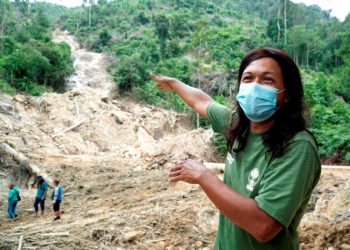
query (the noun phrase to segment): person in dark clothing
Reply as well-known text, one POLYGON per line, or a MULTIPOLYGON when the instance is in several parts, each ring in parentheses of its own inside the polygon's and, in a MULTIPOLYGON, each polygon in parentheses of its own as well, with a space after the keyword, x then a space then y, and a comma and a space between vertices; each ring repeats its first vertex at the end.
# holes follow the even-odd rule
POLYGON ((41 213, 42 215, 44 214, 45 206, 45 201, 48 189, 48 185, 45 181, 42 176, 38 176, 38 181, 37 192, 36 197, 34 202, 35 216, 38 216, 38 212, 39 210, 38 205, 40 204, 41 213))

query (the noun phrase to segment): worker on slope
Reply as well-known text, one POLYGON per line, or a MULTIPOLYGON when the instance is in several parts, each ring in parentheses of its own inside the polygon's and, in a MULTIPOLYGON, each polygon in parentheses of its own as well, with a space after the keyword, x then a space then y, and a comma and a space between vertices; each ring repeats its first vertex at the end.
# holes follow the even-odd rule
POLYGON ((55 221, 60 219, 60 204, 62 200, 63 196, 62 195, 62 188, 60 184, 59 185, 59 180, 56 179, 54 182, 54 188, 52 194, 52 201, 55 218, 53 220, 55 221))
POLYGON ((10 184, 9 187, 9 191, 7 195, 8 201, 8 217, 10 220, 14 220, 16 216, 16 206, 18 201, 18 197, 17 192, 14 187, 14 184, 10 184))
POLYGON ((37 185, 37 192, 36 197, 34 203, 35 215, 37 218, 39 209, 38 206, 40 203, 41 215, 44 215, 45 205, 46 196, 48 191, 48 185, 45 181, 42 176, 38 176, 37 179, 38 184, 37 185))

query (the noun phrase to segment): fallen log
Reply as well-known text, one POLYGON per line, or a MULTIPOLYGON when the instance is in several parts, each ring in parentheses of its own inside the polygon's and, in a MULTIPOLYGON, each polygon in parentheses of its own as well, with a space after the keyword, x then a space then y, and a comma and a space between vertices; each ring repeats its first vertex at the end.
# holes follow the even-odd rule
POLYGON ((71 234, 68 232, 57 232, 55 233, 45 233, 41 235, 44 237, 50 237, 54 236, 52 237, 58 236, 67 237, 71 234))
POLYGON ((73 125, 72 126, 65 129, 64 130, 57 133, 53 135, 52 134, 52 138, 54 138, 63 134, 69 131, 74 129, 75 128, 79 126, 86 121, 88 120, 86 119, 82 119, 82 120, 73 125))
POLYGON ((44 246, 51 245, 58 243, 57 241, 53 241, 49 242, 45 242, 39 243, 40 246, 44 246))
POLYGON ((23 239, 23 233, 20 237, 18 245, 18 250, 21 250, 22 249, 23 239))
POLYGON ((2 143, 1 145, 0 143, 0 153, 8 154, 12 156, 14 159, 16 161, 27 169, 32 175, 39 176, 39 175, 43 177, 43 178, 48 184, 51 188, 53 186, 53 182, 51 178, 47 176, 47 174, 43 172, 42 171, 37 165, 31 162, 30 161, 26 156, 21 153, 17 151, 6 143, 2 143))
POLYGON ((75 95, 74 100, 75 105, 76 115, 77 119, 79 119, 80 115, 79 106, 75 95))

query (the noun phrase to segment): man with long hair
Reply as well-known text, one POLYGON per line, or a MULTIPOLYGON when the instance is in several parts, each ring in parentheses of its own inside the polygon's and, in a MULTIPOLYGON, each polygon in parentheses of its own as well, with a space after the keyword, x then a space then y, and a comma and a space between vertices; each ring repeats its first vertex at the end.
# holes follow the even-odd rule
POLYGON ((300 249, 296 230, 304 213, 312 192, 320 177, 321 167, 316 140, 308 129, 304 116, 305 112, 303 88, 299 69, 291 58, 281 50, 269 48, 254 49, 244 57, 239 68, 237 102, 233 110, 218 104, 209 96, 200 90, 189 86, 174 78, 150 74, 160 89, 174 91, 191 107, 198 113, 208 119, 216 132, 223 133, 226 137, 228 151, 223 182, 199 161, 189 159, 171 168, 169 174, 170 182, 182 181, 193 184, 199 184, 208 197, 220 211, 219 226, 215 244, 215 250, 246 249, 300 249))

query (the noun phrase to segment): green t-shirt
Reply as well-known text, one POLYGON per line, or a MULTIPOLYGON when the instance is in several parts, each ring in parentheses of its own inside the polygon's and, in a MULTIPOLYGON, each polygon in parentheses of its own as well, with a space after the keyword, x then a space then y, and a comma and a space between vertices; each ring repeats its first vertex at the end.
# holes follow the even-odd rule
POLYGON ((13 202, 17 202, 18 201, 17 194, 16 190, 13 188, 9 190, 7 197, 9 200, 9 201, 13 202))
POLYGON ((36 198, 41 198, 43 197, 45 193, 48 188, 48 184, 44 181, 40 186, 41 187, 38 187, 37 191, 36 198))
MULTIPOLYGON (((269 165, 269 160, 266 156, 266 148, 263 144, 262 135, 251 132, 248 136, 246 145, 243 150, 238 154, 234 154, 228 153, 225 166, 224 182, 233 189, 245 196, 254 199, 259 207, 264 211, 282 224, 284 228, 273 239, 266 243, 260 243, 254 237, 244 230, 234 224, 222 214, 220 214, 218 231, 215 244, 215 250, 255 250, 274 249, 278 250, 299 249, 299 244, 296 230, 298 226, 311 195, 313 189, 316 185, 320 177, 321 167, 317 146, 311 136, 305 131, 301 131, 292 138, 283 156, 272 160, 269 165)), ((208 108, 208 116, 214 131, 221 133, 229 124, 231 115, 231 111, 227 108, 216 103, 211 103, 208 108)))

